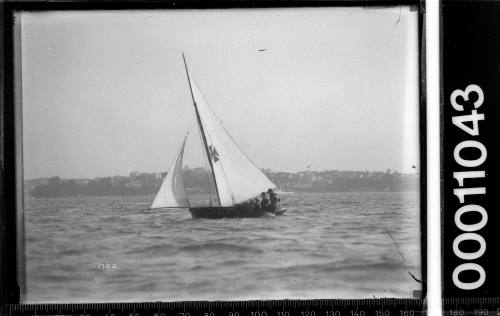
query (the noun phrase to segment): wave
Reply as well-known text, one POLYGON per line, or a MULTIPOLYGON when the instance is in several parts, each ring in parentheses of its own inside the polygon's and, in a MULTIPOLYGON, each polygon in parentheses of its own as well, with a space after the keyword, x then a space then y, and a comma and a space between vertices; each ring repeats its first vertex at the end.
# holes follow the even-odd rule
POLYGON ((85 255, 85 250, 79 249, 64 249, 66 250, 61 250, 58 254, 58 256, 64 256, 81 255, 85 255))
POLYGON ((273 242, 293 242, 297 243, 299 241, 295 238, 293 238, 285 236, 278 237, 264 236, 266 237, 262 237, 256 238, 252 241, 260 243, 273 242))
POLYGON ((190 245, 179 248, 179 251, 193 252, 206 251, 219 251, 238 252, 261 253, 264 251, 255 247, 236 245, 229 244, 225 243, 215 242, 208 242, 202 244, 190 245))
POLYGON ((162 254, 174 252, 176 250, 176 246, 175 246, 171 244, 167 244, 163 243, 164 244, 158 244, 139 249, 137 248, 131 249, 127 251, 126 250, 126 254, 136 254, 137 252, 144 253, 153 253, 157 255, 162 254))
POLYGON ((338 262, 327 262, 329 263, 324 263, 300 265, 294 265, 283 267, 279 267, 272 269, 279 274, 283 273, 287 273, 294 274, 298 272, 303 275, 303 274, 326 273, 338 272, 343 271, 361 271, 365 272, 374 271, 381 271, 385 270, 390 271, 402 270, 406 270, 408 268, 404 265, 399 263, 392 263, 382 262, 362 264, 345 264, 338 262))

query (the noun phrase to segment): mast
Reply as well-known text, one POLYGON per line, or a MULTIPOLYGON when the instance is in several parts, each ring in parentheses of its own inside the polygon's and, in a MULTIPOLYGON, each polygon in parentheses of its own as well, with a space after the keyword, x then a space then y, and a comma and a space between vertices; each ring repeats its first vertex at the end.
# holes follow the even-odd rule
POLYGON ((202 134, 202 138, 205 150, 209 163, 211 170, 215 188, 218 202, 220 206, 220 198, 216 180, 212 161, 208 147, 204 130, 198 110, 196 102, 194 98, 194 97, 191 84, 190 77, 188 70, 187 65, 184 54, 183 52, 182 55, 188 80, 188 82, 193 103, 195 110, 196 115, 201 134, 202 134))

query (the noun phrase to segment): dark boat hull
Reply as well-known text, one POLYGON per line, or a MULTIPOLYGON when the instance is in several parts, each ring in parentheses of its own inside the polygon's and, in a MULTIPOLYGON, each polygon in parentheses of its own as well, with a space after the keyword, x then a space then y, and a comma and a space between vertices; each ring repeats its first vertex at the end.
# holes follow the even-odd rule
POLYGON ((193 207, 189 208, 190 213, 191 211, 192 218, 207 218, 211 219, 232 218, 255 218, 264 216, 269 214, 274 215, 280 215, 284 213, 287 209, 278 209, 276 213, 272 212, 271 210, 265 209, 260 209, 256 210, 239 206, 232 207, 193 207))

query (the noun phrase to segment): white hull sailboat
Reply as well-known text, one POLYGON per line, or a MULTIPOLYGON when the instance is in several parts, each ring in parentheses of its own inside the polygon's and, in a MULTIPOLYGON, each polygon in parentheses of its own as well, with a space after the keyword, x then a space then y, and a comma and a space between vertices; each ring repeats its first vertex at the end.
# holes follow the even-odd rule
POLYGON ((186 138, 185 138, 150 208, 188 208, 194 218, 259 217, 271 212, 278 215, 286 211, 276 206, 261 207, 255 200, 260 194, 276 187, 259 168, 257 168, 241 150, 212 111, 188 69, 185 59, 183 54, 183 58, 200 136, 203 144, 205 157, 208 161, 209 187, 211 182, 215 189, 213 203, 210 197, 210 206, 191 207, 190 203, 184 184, 182 173, 182 163, 186 138))

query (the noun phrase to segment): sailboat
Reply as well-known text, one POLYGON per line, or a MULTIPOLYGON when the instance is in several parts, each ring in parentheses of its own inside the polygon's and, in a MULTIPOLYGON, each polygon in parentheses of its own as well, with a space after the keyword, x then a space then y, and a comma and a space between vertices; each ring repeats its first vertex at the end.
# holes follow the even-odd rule
POLYGON ((152 203, 151 208, 188 208, 193 218, 222 218, 245 217, 258 217, 268 214, 280 215, 287 211, 279 206, 269 207, 263 207, 255 203, 255 198, 262 193, 277 187, 259 168, 258 169, 243 152, 215 115, 190 72, 183 53, 183 59, 199 132, 202 142, 204 155, 208 162, 209 186, 211 182, 215 188, 215 197, 213 203, 211 197, 209 206, 191 207, 189 199, 184 184, 182 172, 182 162, 186 141, 185 137, 169 170, 163 182, 152 203))

